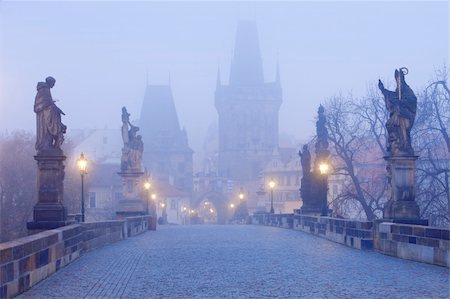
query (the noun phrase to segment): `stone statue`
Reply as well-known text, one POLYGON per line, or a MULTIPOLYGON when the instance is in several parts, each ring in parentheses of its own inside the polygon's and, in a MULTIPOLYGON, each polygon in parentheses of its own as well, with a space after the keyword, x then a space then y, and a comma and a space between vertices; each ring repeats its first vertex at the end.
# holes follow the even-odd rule
POLYGON ((129 119, 130 114, 127 111, 126 107, 122 107, 122 128, 121 128, 123 143, 124 143, 124 147, 128 145, 129 140, 128 135, 128 128, 129 124, 131 126, 129 119))
POLYGON ((55 102, 52 98, 50 90, 55 84, 56 80, 52 77, 47 77, 45 82, 38 82, 37 87, 37 93, 35 99, 34 108, 37 118, 36 127, 37 127, 35 148, 39 152, 45 150, 56 149, 60 149, 63 142, 67 127, 61 122, 61 115, 65 115, 61 109, 56 106, 55 102))
POLYGON ((303 147, 303 154, 301 150, 299 150, 299 155, 301 159, 301 163, 302 167, 303 175, 304 176, 308 175, 310 173, 311 165, 311 155, 308 149, 308 145, 306 143, 303 147))
POLYGON ((328 153, 328 149, 327 151, 329 145, 328 140, 328 131, 326 127, 326 118, 324 113, 325 109, 322 105, 320 105, 318 111, 318 119, 316 123, 316 127, 317 139, 315 147, 315 150, 316 154, 321 153, 328 153))
POLYGON ((410 134, 415 119, 417 107, 417 99, 413 91, 407 84, 404 77, 407 73, 407 68, 402 68, 398 70, 395 70, 395 76, 397 87, 395 91, 390 91, 384 88, 383 83, 379 80, 378 86, 384 96, 386 108, 389 113, 389 118, 386 123, 386 127, 388 134, 388 141, 387 150, 392 155, 404 156, 405 155, 415 155, 412 147, 410 134))
POLYGON ((122 149, 121 166, 121 171, 134 170, 141 170, 142 157, 143 153, 143 144, 141 135, 136 136, 137 132, 139 131, 139 127, 132 125, 129 120, 130 115, 124 106, 122 109, 122 127, 121 132, 124 145, 122 149))
POLYGON ((135 169, 139 169, 141 168, 142 158, 144 147, 141 135, 137 135, 139 136, 135 137, 130 145, 129 159, 131 168, 135 169))

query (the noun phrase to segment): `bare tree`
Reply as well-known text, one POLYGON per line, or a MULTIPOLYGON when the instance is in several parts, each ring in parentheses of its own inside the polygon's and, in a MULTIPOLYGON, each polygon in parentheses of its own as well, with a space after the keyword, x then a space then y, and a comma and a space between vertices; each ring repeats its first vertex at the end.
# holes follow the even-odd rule
POLYGON ((418 104, 418 114, 416 123, 413 131, 415 152, 419 157, 417 169, 417 194, 416 199, 421 209, 421 217, 429 219, 432 226, 447 226, 450 222, 450 196, 449 183, 450 161, 450 140, 449 136, 450 120, 450 94, 447 81, 448 70, 445 66, 435 72, 435 76, 430 83, 420 95, 420 100, 418 104))
MULTIPOLYGON (((36 178, 37 180, 37 164, 33 157, 35 154, 35 135, 25 132, 14 132, 10 134, 4 134, 0 136, 0 241, 3 242, 24 236, 28 234, 26 226, 27 221, 32 221, 32 216, 33 208, 37 201, 36 178)), ((80 181, 79 174, 74 164, 74 159, 68 159, 65 170, 64 191, 64 204, 68 209, 68 213, 79 213, 80 209, 80 181)), ((65 146, 65 151, 70 158, 72 155, 72 145, 69 141, 65 146)))
MULTIPOLYGON (((385 174, 383 157, 387 155, 386 148, 387 135, 385 126, 387 115, 381 95, 372 87, 363 99, 354 99, 350 96, 346 97, 338 96, 329 100, 326 106, 327 110, 328 127, 336 174, 346 178, 339 194, 335 197, 333 207, 342 215, 351 215, 362 218, 373 219, 381 214, 386 197, 387 183, 385 174)), ((419 156, 417 164, 417 190, 416 199, 421 208, 421 216, 430 220, 430 225, 443 226, 450 224, 450 193, 449 189, 450 149, 449 129, 450 125, 450 94, 447 81, 448 70, 444 67, 437 71, 434 79, 423 92, 418 92, 418 113, 412 133, 415 153, 419 156)))
POLYGON ((27 235, 26 222, 31 220, 33 207, 36 201, 36 163, 33 158, 35 152, 34 145, 34 136, 28 133, 22 132, 16 132, 0 136, 0 220, 0 233, 1 241, 5 241, 27 235))
POLYGON ((337 196, 335 205, 348 201, 356 202, 363 212, 356 210, 356 214, 371 221, 380 214, 385 193, 386 185, 380 166, 380 160, 383 155, 383 146, 385 132, 380 125, 383 119, 382 115, 373 114, 372 109, 381 109, 376 101, 382 100, 368 97, 361 100, 356 100, 350 97, 337 96, 328 101, 326 105, 328 124, 329 138, 333 155, 335 174, 346 177, 346 183, 341 193, 337 196))

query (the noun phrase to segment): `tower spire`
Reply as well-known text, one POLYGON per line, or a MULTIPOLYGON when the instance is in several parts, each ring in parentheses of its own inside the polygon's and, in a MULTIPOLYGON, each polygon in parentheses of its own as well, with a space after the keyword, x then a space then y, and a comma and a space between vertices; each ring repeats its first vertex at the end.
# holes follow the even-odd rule
POLYGON ((216 87, 217 88, 219 88, 221 85, 221 80, 220 67, 220 63, 218 66, 217 72, 216 87))
POLYGON ((264 82, 263 69, 256 22, 247 20, 240 20, 237 27, 234 53, 231 64, 230 73, 230 85, 241 86, 253 86, 265 83, 264 82))
POLYGON ((276 70, 276 83, 279 85, 281 85, 280 78, 279 61, 278 56, 277 54, 276 70))

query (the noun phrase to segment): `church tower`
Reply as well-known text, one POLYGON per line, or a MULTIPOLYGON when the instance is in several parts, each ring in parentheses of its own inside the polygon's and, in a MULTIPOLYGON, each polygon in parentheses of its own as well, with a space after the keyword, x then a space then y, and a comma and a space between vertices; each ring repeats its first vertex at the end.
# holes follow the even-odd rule
POLYGON ((273 153, 278 147, 278 114, 282 101, 282 93, 278 71, 274 82, 264 82, 263 68, 256 23, 252 21, 239 21, 237 29, 234 52, 230 69, 229 85, 222 85, 219 71, 215 95, 215 104, 219 117, 219 159, 218 163, 219 175, 233 181, 242 182, 255 181, 273 153))
POLYGON ((189 145, 186 131, 180 127, 170 85, 147 85, 140 117, 140 131, 142 133, 144 144, 143 164, 151 174, 152 178, 161 181, 165 181, 182 191, 192 193, 193 177, 193 152, 189 145))

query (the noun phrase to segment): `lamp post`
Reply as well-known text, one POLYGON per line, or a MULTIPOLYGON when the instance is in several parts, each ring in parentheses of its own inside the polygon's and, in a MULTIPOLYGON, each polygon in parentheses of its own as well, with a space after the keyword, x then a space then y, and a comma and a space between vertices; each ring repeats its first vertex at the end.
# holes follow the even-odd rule
POLYGON ((149 193, 151 186, 151 184, 149 178, 147 177, 145 182, 144 183, 144 187, 146 191, 146 211, 148 215, 149 213, 149 193))
MULTIPOLYGON (((161 202, 160 205, 162 209, 162 224, 166 224, 167 222, 167 217, 166 204, 166 200, 165 200, 161 202)), ((156 194, 155 197, 156 199, 156 194)))
POLYGON ((245 199, 245 194, 242 187, 241 187, 238 195, 239 199, 239 204, 238 211, 236 211, 238 214, 239 220, 246 223, 248 215, 248 210, 247 203, 245 199))
POLYGON ((77 161, 77 164, 80 172, 81 178, 81 217, 82 215, 81 221, 84 222, 85 222, 85 215, 84 196, 84 175, 87 174, 87 166, 88 162, 83 153, 81 153, 80 157, 77 161))
POLYGON ((272 214, 274 213, 273 200, 273 190, 275 186, 275 182, 272 178, 269 182, 269 186, 271 191, 271 206, 270 213, 272 214))
POLYGON ((319 165, 319 170, 322 175, 324 175, 328 174, 329 168, 329 164, 325 162, 321 162, 319 165))
POLYGON ((186 219, 187 217, 187 212, 188 210, 186 206, 183 206, 182 208, 183 222, 182 220, 183 225, 186 225, 187 223, 186 219))
POLYGON ((244 195, 243 190, 244 189, 240 188, 239 197, 239 198, 241 202, 244 198, 244 195))
POLYGON ((327 216, 328 214, 328 206, 327 193, 328 189, 327 182, 327 176, 329 172, 329 164, 326 162, 320 162, 319 167, 319 171, 322 177, 322 203, 323 205, 321 214, 323 215, 321 216, 327 216))

